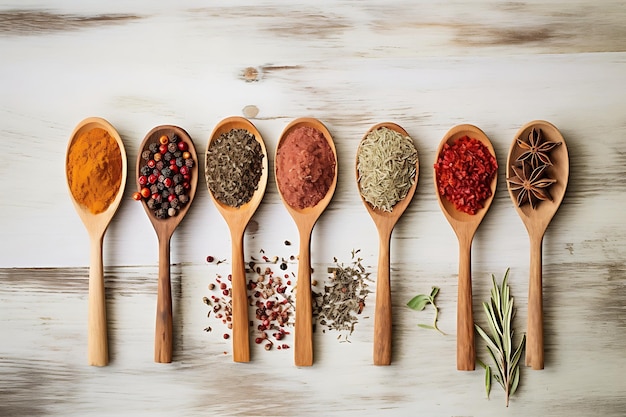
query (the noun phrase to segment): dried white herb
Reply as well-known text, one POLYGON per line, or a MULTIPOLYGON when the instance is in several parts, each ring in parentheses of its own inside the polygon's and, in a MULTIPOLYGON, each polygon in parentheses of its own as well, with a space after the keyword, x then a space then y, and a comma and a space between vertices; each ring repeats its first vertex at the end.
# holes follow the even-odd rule
POLYGON ((364 200, 377 209, 390 212, 396 204, 407 196, 409 190, 414 183, 416 178, 417 151, 411 138, 385 127, 381 127, 369 133, 360 144, 357 156, 357 165, 359 190, 364 200))
MULTIPOLYGON (((508 285, 508 277, 509 269, 507 269, 500 287, 497 283, 495 278, 492 274, 493 287, 491 291, 491 298, 490 303, 484 302, 483 306, 487 317, 490 333, 485 332, 480 326, 475 325, 476 329, 481 337, 487 344, 487 349, 496 366, 497 374, 493 374, 493 378, 501 385, 505 392, 505 401, 508 408, 510 398, 516 391, 519 385, 520 377, 520 360, 525 344, 525 334, 515 350, 513 343, 514 332, 512 328, 512 321, 516 311, 513 307, 514 300, 510 293, 510 289, 508 285)), ((488 398, 490 393, 492 372, 488 365, 480 363, 486 369, 485 386, 488 398)))

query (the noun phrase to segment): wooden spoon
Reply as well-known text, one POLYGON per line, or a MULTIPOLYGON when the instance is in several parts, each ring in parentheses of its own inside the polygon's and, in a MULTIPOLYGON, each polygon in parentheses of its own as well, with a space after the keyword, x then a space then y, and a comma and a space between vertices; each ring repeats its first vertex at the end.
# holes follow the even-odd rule
MULTIPOLYGON (((491 196, 483 202, 484 207, 472 215, 457 210, 451 202, 439 193, 437 182, 437 174, 435 170, 434 175, 434 181, 436 193, 441 209, 456 234, 459 244, 459 264, 457 318, 457 370, 475 370, 474 324, 472 306, 471 261, 471 247, 473 238, 478 227, 488 210, 494 197, 497 183, 497 174, 493 178, 491 186, 491 196)), ((458 139, 464 136, 468 136, 476 139, 486 146, 495 158, 495 152, 490 141, 483 131, 472 125, 465 124, 455 126, 446 133, 437 150, 435 163, 439 157, 446 143, 451 145, 458 139)))
MULTIPOLYGON (((241 117, 230 117, 221 121, 214 129, 207 145, 207 152, 212 142, 223 134, 235 129, 244 129, 251 133, 259 143, 263 154, 262 173, 257 188, 250 201, 238 207, 233 207, 223 203, 215 197, 209 188, 212 200, 228 225, 231 234, 232 254, 232 323, 233 345, 233 361, 238 362, 250 362, 248 303, 243 243, 244 232, 249 222, 262 200, 266 187, 268 175, 268 161, 266 148, 261 135, 254 125, 246 119, 241 117)), ((205 173, 209 166, 205 164, 205 173)))
POLYGON ((336 186, 338 169, 337 164, 336 150, 330 133, 323 123, 313 118, 298 118, 290 123, 284 130, 277 145, 275 160, 275 174, 278 163, 278 152, 283 141, 293 129, 302 126, 312 127, 320 131, 328 142, 335 157, 335 174, 331 185, 325 197, 314 206, 301 209, 291 207, 285 200, 279 185, 277 175, 275 175, 279 193, 284 204, 297 226, 299 233, 299 262, 297 278, 295 327, 294 360, 296 366, 311 366, 313 362, 312 315, 311 272, 310 249, 310 242, 312 230, 319 217, 330 202, 336 186))
MULTIPOLYGON (((360 144, 357 153, 356 173, 357 185, 362 200, 377 228, 379 236, 379 251, 376 293, 376 303, 374 320, 374 345, 373 360, 375 365, 390 365, 391 361, 392 317, 390 278, 390 242, 393 229, 395 225, 408 206, 412 199, 417 186, 419 171, 419 161, 416 162, 416 172, 414 182, 405 198, 394 205, 391 213, 374 207, 364 199, 360 191, 360 187, 358 167, 358 157, 360 149, 360 144)), ((409 136, 407 132, 397 124, 385 122, 374 125, 364 136, 361 142, 373 131, 385 127, 399 133, 404 136, 409 136)))
POLYGON ((512 167, 518 157, 524 150, 517 146, 517 139, 520 138, 526 141, 532 129, 541 129, 544 140, 562 143, 547 153, 553 165, 546 169, 547 177, 558 180, 548 188, 553 201, 541 201, 533 210, 528 203, 519 207, 517 203, 517 193, 512 191, 510 185, 507 180, 507 187, 517 211, 529 233, 530 247, 530 272, 528 306, 528 321, 526 351, 526 365, 538 370, 544 368, 543 317, 542 274, 542 245, 543 237, 548 226, 563 200, 569 177, 569 160, 567 147, 561 134, 555 126, 545 121, 535 120, 522 127, 517 133, 512 143, 507 160, 507 179, 515 176, 512 167))
POLYGON ((96 366, 105 366, 109 363, 105 295, 103 262, 102 255, 104 234, 120 203, 124 192, 127 173, 127 162, 125 148, 120 136, 113 126, 103 118, 91 117, 80 122, 74 130, 69 141, 67 151, 68 156, 72 144, 84 133, 96 128, 104 129, 117 142, 121 155, 122 168, 120 186, 114 199, 104 211, 94 215, 87 207, 80 204, 70 190, 70 194, 75 207, 88 232, 90 239, 89 297, 88 308, 88 364, 96 366))
POLYGON ((147 134, 141 145, 137 160, 136 173, 138 190, 142 188, 138 180, 141 166, 146 163, 142 158, 142 154, 149 144, 154 142, 158 143, 161 136, 176 134, 180 139, 188 144, 188 150, 196 164, 190 169, 190 176, 189 201, 180 209, 177 215, 159 220, 143 199, 142 204, 157 234, 159 246, 159 268, 157 298, 157 308, 155 332, 155 349, 154 360, 158 363, 170 363, 172 359, 172 332, 173 328, 172 311, 172 302, 170 276, 170 241, 173 233, 188 211, 194 199, 198 181, 198 161, 193 141, 186 131, 179 127, 170 125, 162 125, 154 128, 147 134))

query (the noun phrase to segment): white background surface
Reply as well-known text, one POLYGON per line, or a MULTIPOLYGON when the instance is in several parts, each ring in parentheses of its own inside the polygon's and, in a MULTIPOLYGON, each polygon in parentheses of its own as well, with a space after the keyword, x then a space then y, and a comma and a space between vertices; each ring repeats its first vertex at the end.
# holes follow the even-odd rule
MULTIPOLYGON (((623 2, 399 2, 177 2, 4 2, 0 6, 0 131, 5 154, 0 169, 5 186, 0 219, 0 416, 208 415, 266 415, 619 416, 626 410, 623 343, 626 339, 624 266, 626 227, 622 214, 626 196, 623 141, 626 133, 626 8, 623 2), (317 117, 332 132, 338 152, 339 181, 333 200, 314 229, 311 249, 315 280, 324 281, 335 257, 346 264, 355 248, 375 273, 378 247, 377 232, 358 196, 354 176, 355 153, 359 140, 372 125, 384 121, 399 123, 413 138, 419 151, 420 173, 415 198, 393 233, 391 260, 394 333, 392 366, 372 366, 374 292, 349 343, 339 343, 332 332, 315 332, 314 367, 295 368, 292 350, 267 352, 253 343, 250 364, 234 364, 220 324, 207 318, 202 298, 215 275, 229 273, 230 241, 227 227, 210 200, 203 177, 189 213, 172 238, 175 347, 172 365, 152 363, 158 254, 156 236, 141 206, 131 200, 138 147, 146 133, 156 125, 175 124, 190 132, 202 162, 210 132, 221 119, 234 115, 248 116, 262 134, 271 157, 282 129, 296 117, 317 117), (565 137, 571 160, 567 196, 546 234, 543 248, 546 366, 542 372, 523 369, 521 387, 507 410, 499 386, 485 399, 482 370, 458 372, 455 365, 457 242, 435 199, 432 168, 438 143, 449 128, 468 122, 481 128, 492 140, 500 167, 496 199, 475 237, 472 256, 475 319, 484 322, 480 303, 488 299, 491 273, 500 278, 509 266, 512 293, 516 298, 518 335, 525 332, 529 250, 527 235, 508 195, 503 169, 511 142, 520 126, 539 118, 555 124, 565 137), (74 126, 88 116, 102 116, 115 126, 124 140, 129 166, 125 197, 105 237, 104 250, 111 364, 103 369, 86 366, 88 237, 66 191, 64 165, 67 143, 74 126), (431 311, 417 313, 404 306, 414 294, 429 292, 432 285, 439 285, 440 325, 447 337, 415 326, 431 320, 431 311), (249 66, 259 73, 253 82, 243 76, 249 66), (227 261, 219 265, 206 263, 207 254, 227 261)), ((245 236, 246 256, 297 254, 297 231, 280 200, 271 174, 266 195, 245 236)), ((484 348, 477 337, 479 358, 486 359, 484 348)))

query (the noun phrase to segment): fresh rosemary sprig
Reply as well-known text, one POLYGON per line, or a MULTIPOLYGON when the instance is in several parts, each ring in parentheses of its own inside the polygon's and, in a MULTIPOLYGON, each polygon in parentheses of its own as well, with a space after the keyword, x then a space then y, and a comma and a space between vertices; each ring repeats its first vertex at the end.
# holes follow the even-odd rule
POLYGON ((435 303, 435 298, 439 291, 439 287, 433 286, 430 295, 421 294, 417 295, 410 300, 407 304, 407 306, 414 310, 419 311, 423 311, 428 304, 432 305, 435 311, 433 325, 419 324, 417 326, 427 329, 433 329, 438 331, 445 336, 445 333, 438 328, 437 322, 438 318, 439 310, 435 303))
POLYGON ((514 350, 513 341, 514 332, 511 325, 515 312, 513 307, 514 299, 510 294, 510 289, 508 285, 508 277, 509 269, 507 269, 500 287, 492 273, 493 287, 491 291, 491 298, 490 303, 484 302, 483 306, 486 314, 491 335, 487 334, 480 326, 475 325, 476 329, 481 337, 487 344, 487 349, 496 366, 497 374, 492 374, 491 369, 488 365, 481 363, 486 372, 485 381, 485 386, 488 398, 490 392, 492 376, 504 388, 506 406, 508 407, 510 398, 516 391, 519 385, 520 377, 520 360, 525 343, 525 334, 522 338, 518 347, 514 350))

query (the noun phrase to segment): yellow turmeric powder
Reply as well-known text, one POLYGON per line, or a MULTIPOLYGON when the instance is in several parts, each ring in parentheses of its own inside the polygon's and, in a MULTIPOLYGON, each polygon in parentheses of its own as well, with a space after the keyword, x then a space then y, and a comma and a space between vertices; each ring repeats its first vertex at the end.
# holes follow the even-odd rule
POLYGON ((94 128, 80 134, 71 144, 67 155, 66 164, 68 184, 72 195, 79 204, 86 207, 93 214, 98 214, 104 212, 114 200, 120 189, 122 174, 122 157, 120 148, 116 140, 105 130, 101 128, 94 128))

